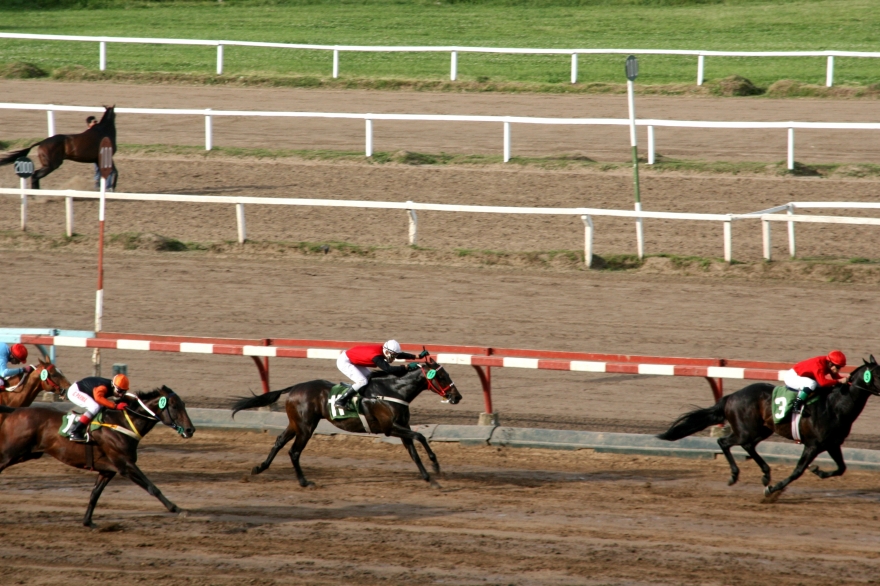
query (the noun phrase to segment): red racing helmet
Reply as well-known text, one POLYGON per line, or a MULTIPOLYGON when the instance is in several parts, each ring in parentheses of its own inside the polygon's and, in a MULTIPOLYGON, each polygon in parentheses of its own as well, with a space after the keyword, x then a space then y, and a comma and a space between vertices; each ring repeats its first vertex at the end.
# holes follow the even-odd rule
POLYGON ((846 357, 841 351, 837 350, 832 350, 827 357, 830 363, 840 368, 846 367, 847 362, 846 357))
POLYGON ((12 356, 17 360, 22 363, 26 361, 28 356, 28 350, 24 345, 20 343, 16 343, 11 346, 10 352, 12 356))

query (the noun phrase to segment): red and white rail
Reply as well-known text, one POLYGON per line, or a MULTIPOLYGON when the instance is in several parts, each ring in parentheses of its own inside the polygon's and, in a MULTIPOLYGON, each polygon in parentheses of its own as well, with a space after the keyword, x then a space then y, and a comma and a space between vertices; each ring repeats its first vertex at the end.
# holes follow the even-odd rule
MULTIPOLYGON (((792 365, 787 363, 743 361, 714 358, 693 358, 566 352, 470 346, 431 345, 427 347, 439 363, 447 365, 467 365, 475 368, 483 387, 486 412, 492 414, 491 387, 491 368, 518 368, 580 372, 668 376, 703 377, 708 381, 716 400, 722 396, 724 379, 779 381, 792 365)), ((93 337, 58 336, 22 334, 17 341, 36 345, 104 349, 244 356, 251 357, 257 365, 265 392, 269 391, 269 358, 336 359, 342 350, 364 342, 299 339, 255 339, 209 338, 100 332, 93 337)), ((402 344, 404 350, 418 352, 422 344, 402 344)))

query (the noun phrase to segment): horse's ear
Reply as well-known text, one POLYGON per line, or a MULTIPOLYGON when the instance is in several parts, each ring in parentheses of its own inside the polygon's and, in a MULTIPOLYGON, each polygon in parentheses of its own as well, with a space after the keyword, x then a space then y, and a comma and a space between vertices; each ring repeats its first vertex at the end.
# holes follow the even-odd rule
POLYGON ((877 362, 872 353, 869 358, 870 362, 870 364, 877 364, 877 362))

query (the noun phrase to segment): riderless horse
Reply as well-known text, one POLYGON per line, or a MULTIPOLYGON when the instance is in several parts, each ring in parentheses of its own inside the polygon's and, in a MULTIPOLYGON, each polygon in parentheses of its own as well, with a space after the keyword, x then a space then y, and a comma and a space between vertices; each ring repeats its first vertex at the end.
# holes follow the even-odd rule
POLYGON ((129 479, 155 497, 171 512, 178 513, 181 509, 165 497, 136 464, 139 441, 159 422, 173 428, 184 438, 192 437, 195 429, 186 411, 183 400, 170 388, 163 386, 152 391, 126 395, 132 403, 123 411, 107 410, 103 413, 103 421, 100 428, 90 432, 90 441, 86 444, 71 441, 60 433, 66 414, 54 409, 43 407, 11 408, 0 405, 0 412, 7 414, 0 428, 0 472, 13 465, 36 459, 48 454, 65 464, 78 468, 97 471, 99 475, 90 497, 83 524, 91 527, 94 509, 103 490, 117 473, 129 479))
POLYGON ((419 442, 426 452, 436 474, 440 472, 439 464, 424 435, 412 430, 409 425, 409 405, 422 391, 429 389, 452 404, 457 404, 462 397, 445 369, 429 356, 418 368, 398 378, 377 373, 363 389, 364 396, 360 403, 360 417, 333 420, 331 415, 330 392, 335 383, 324 380, 316 380, 300 383, 284 389, 237 400, 232 409, 233 416, 239 411, 274 404, 282 394, 289 394, 285 406, 289 425, 277 438, 265 461, 251 470, 253 476, 268 469, 276 454, 293 438, 289 454, 301 487, 314 486, 305 477, 299 463, 300 456, 321 419, 326 419, 340 429, 360 433, 379 433, 400 438, 425 481, 434 486, 438 486, 425 469, 415 448, 414 440, 419 442))
POLYGON ((691 411, 679 417, 666 432, 660 434, 657 438, 672 441, 692 435, 710 426, 728 422, 732 432, 717 441, 731 468, 730 486, 738 481, 739 469, 730 450, 732 446, 741 446, 763 472, 762 482, 765 487, 765 496, 780 492, 801 475, 819 454, 826 451, 838 467, 834 471, 825 471, 816 466, 811 471, 822 479, 842 475, 846 469, 841 447, 870 396, 880 394, 880 367, 873 356, 852 372, 848 379, 836 385, 826 394, 819 397, 818 401, 805 408, 800 427, 800 436, 805 448, 794 470, 788 478, 770 487, 770 468, 756 450, 756 445, 774 433, 793 440, 790 417, 774 424, 772 396, 774 384, 756 383, 721 398, 713 407, 691 411))

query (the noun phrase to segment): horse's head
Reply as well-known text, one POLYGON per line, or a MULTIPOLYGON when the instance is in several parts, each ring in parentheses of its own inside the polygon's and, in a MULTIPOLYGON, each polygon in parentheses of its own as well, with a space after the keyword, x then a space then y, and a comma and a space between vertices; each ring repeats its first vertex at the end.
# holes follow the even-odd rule
POLYGON ((185 439, 193 436, 195 428, 186 410, 184 402, 173 390, 164 385, 148 393, 139 393, 137 397, 142 406, 154 417, 167 426, 173 428, 185 439))
POLYGON ((434 392, 453 405, 459 403, 462 397, 448 373, 443 366, 436 362, 431 356, 427 356, 425 362, 419 365, 425 377, 428 389, 434 392))
POLYGON ((880 396, 880 366, 872 354, 867 362, 863 360, 863 365, 859 367, 851 373, 848 379, 850 386, 854 389, 866 391, 870 394, 880 396))
POLYGON ((31 374, 31 376, 39 376, 39 384, 42 391, 48 391, 60 395, 64 393, 69 388, 71 384, 57 367, 49 361, 44 361, 40 358, 39 364, 31 374))

